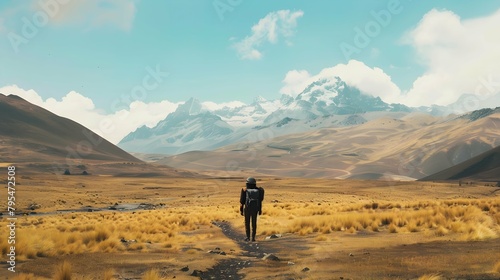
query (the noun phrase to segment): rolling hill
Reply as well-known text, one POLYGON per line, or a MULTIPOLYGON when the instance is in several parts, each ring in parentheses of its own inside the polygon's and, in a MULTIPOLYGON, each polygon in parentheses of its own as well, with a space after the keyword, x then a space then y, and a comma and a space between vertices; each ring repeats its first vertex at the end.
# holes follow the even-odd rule
POLYGON ((120 174, 130 176, 155 176, 181 174, 169 167, 163 166, 156 166, 145 163, 104 139, 83 126, 69 119, 58 116, 17 96, 0 94, 0 167, 13 164, 25 174, 42 172, 52 174, 61 174, 66 169, 70 169, 73 174, 81 174, 84 170, 94 174, 106 174, 115 175, 120 174))
POLYGON ((245 141, 212 151, 194 151, 166 158, 158 162, 171 166, 200 171, 208 171, 214 174, 236 174, 242 172, 278 176, 329 178, 386 179, 419 179, 458 164, 500 145, 500 114, 496 113, 480 118, 471 118, 464 116, 437 117, 420 113, 410 113, 398 119, 385 117, 372 120, 356 126, 328 128, 276 137, 257 142, 245 141))
POLYGON ((49 161, 56 157, 71 160, 83 159, 87 160, 120 161, 140 162, 141 161, 101 137, 79 124, 69 119, 58 116, 44 109, 32 104, 17 96, 13 95, 5 96, 0 93, 0 134, 2 138, 0 143, 1 147, 0 153, 3 161, 25 162, 44 161, 49 161))
POLYGON ((469 179, 500 182, 500 146, 499 146, 461 163, 444 170, 421 179, 422 181, 439 180, 446 180, 469 179))

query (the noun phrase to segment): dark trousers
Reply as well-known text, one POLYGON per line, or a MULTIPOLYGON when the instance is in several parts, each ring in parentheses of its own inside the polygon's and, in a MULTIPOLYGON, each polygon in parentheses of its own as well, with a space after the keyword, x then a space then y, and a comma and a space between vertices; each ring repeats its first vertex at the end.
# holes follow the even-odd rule
POLYGON ((245 207, 244 213, 245 219, 245 223, 246 237, 249 238, 250 238, 250 221, 251 219, 252 227, 252 239, 255 239, 257 226, 257 221, 258 209, 256 210, 245 207))

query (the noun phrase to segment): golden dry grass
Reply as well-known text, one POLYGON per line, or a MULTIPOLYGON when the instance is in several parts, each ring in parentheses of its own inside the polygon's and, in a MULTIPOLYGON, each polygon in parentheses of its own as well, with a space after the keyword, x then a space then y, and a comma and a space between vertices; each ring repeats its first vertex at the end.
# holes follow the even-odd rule
MULTIPOLYGON (((210 227, 213 220, 235 218, 236 212, 219 212, 200 207, 190 207, 190 209, 180 209, 116 213, 77 213, 58 216, 28 217, 22 219, 22 226, 17 229, 17 256, 19 260, 34 259, 40 257, 52 257, 62 255, 96 252, 150 251, 156 248, 169 248, 173 250, 180 248, 182 244, 192 242, 209 237, 202 234, 186 235, 182 232, 192 232, 204 227, 210 227)), ((0 251, 6 253, 10 246, 6 240, 0 239, 0 251)), ((3 235, 5 233, 5 221, 1 221, 3 235)))
POLYGON ((22 273, 18 274, 11 279, 16 280, 34 280, 38 279, 34 276, 35 275, 31 273, 29 274, 22 273))
POLYGON ((115 275, 115 270, 113 269, 109 269, 105 271, 103 276, 103 280, 114 280, 116 279, 114 275, 115 275))
POLYGON ((72 268, 71 264, 65 261, 56 269, 53 279, 56 280, 71 280, 72 278, 72 268))
POLYGON ((427 274, 425 275, 424 275, 418 278, 418 280, 440 280, 444 278, 439 274, 427 274))
POLYGON ((493 270, 493 272, 500 274, 500 261, 499 261, 494 265, 493 270))
MULTIPOLYGON (((184 232, 195 232, 203 227, 210 227, 213 220, 225 220, 238 219, 237 206, 228 204, 215 206, 195 206, 135 212, 77 213, 55 216, 27 217, 22 218, 22 226, 17 229, 17 258, 23 260, 72 254, 96 252, 154 251, 159 248, 177 250, 186 244, 210 237, 202 234, 185 235, 184 232)), ((267 206, 259 222, 259 232, 264 235, 277 233, 293 233, 302 236, 310 234, 328 234, 332 232, 341 232, 354 233, 360 231, 385 232, 402 234, 422 232, 428 236, 444 236, 456 233, 459 240, 483 240, 499 237, 500 229, 499 223, 500 199, 461 199, 457 200, 408 202, 403 204, 381 203, 363 203, 344 205, 322 205, 300 202, 275 203, 267 206)), ((5 255, 10 246, 5 239, 0 239, 0 252, 5 255)), ((0 234, 6 235, 6 222, 1 221, 0 234)), ((237 225, 242 226, 242 221, 238 220, 237 225)))
MULTIPOLYGON (((36 178, 35 187, 30 186, 31 193, 19 191, 19 203, 39 202, 45 206, 39 211, 58 209, 63 199, 65 209, 77 209, 81 198, 96 200, 92 205, 111 205, 116 202, 125 203, 143 202, 154 203, 166 201, 167 206, 163 209, 128 212, 113 211, 68 213, 18 217, 16 252, 18 260, 36 263, 42 259, 53 259, 58 261, 68 255, 101 253, 118 254, 164 253, 175 256, 183 255, 188 259, 200 259, 205 256, 193 248, 199 243, 210 242, 213 236, 206 229, 215 230, 211 222, 215 220, 227 220, 243 233, 243 220, 239 213, 238 197, 241 186, 241 181, 219 181, 214 188, 214 181, 170 179, 140 179, 137 183, 120 178, 100 178, 103 187, 90 179, 72 177, 67 187, 59 184, 60 191, 52 195, 54 190, 42 188, 41 180, 36 178)), ((421 242, 443 239, 464 241, 494 239, 500 237, 500 198, 490 195, 490 188, 478 187, 460 189, 463 194, 459 193, 452 184, 410 182, 401 183, 290 179, 268 179, 263 182, 266 192, 263 213, 259 218, 258 238, 275 233, 289 234, 307 242, 328 244, 343 236, 355 236, 357 232, 371 231, 370 239, 384 247, 392 237, 417 236, 421 242)), ((0 253, 5 256, 9 247, 5 238, 0 238, 0 253)), ((102 270, 97 273, 99 279, 113 279, 113 273, 102 270)), ((2 220, 0 224, 0 236, 6 236, 6 222, 2 220)), ((20 279, 36 279, 28 274, 19 274, 20 279)), ((80 279, 81 272, 74 274, 73 279, 80 279)), ((74 270, 79 269, 73 258, 74 270)), ((492 261, 488 266, 488 270, 492 269, 492 261)))
POLYGON ((407 233, 424 232, 438 236, 444 236, 450 234, 458 234, 461 240, 481 240, 499 237, 500 231, 499 221, 500 199, 496 198, 489 199, 469 199, 447 200, 438 202, 430 201, 409 202, 404 204, 383 203, 357 204, 342 206, 331 206, 315 205, 308 203, 277 203, 264 212, 267 216, 261 228, 264 234, 269 234, 281 232, 303 235, 314 233, 328 233, 336 231, 354 232, 365 230, 376 232, 385 231, 392 233, 407 233), (277 224, 275 220, 281 220, 277 224))
POLYGON ((160 276, 157 270, 148 270, 141 279, 144 280, 160 280, 160 276))

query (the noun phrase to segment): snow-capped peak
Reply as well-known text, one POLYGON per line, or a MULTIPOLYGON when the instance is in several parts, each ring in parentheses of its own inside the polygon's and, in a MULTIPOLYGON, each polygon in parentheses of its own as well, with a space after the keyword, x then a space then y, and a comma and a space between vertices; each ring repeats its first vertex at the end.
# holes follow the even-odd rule
POLYGON ((339 92, 341 92, 346 86, 344 82, 338 77, 334 77, 331 79, 325 79, 327 78, 320 79, 306 87, 297 97, 296 100, 301 100, 313 103, 320 102, 324 102, 326 106, 330 106, 332 104, 336 105, 333 99, 338 96, 339 92))

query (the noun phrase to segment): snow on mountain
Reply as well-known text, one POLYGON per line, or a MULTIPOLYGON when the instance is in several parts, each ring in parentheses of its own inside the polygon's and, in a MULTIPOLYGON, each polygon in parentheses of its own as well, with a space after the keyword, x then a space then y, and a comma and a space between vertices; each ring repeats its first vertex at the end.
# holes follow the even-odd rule
POLYGON ((234 128, 225 122, 218 116, 210 112, 203 110, 201 103, 197 100, 192 98, 178 107, 176 111, 170 114, 163 120, 158 123, 155 127, 151 128, 144 126, 131 133, 121 140, 118 146, 126 150, 134 152, 153 153, 162 153, 173 154, 193 150, 207 150, 219 147, 218 143, 223 143, 226 138, 234 132, 234 128))
POLYGON ((265 123, 272 123, 280 120, 286 117, 290 117, 298 119, 312 119, 321 116, 355 114, 367 112, 377 111, 396 112, 400 111, 409 113, 412 109, 400 104, 388 104, 384 102, 378 97, 373 97, 362 93, 356 88, 349 86, 339 78, 335 77, 334 79, 321 79, 311 84, 302 91, 293 101, 289 101, 288 105, 270 115, 266 118, 265 123))
POLYGON ((301 132, 326 127, 338 127, 358 125, 374 119, 387 117, 399 119, 411 112, 421 112, 435 116, 451 114, 459 108, 470 106, 471 96, 465 96, 449 106, 438 106, 411 108, 401 104, 388 104, 379 98, 364 94, 358 89, 348 85, 339 78, 329 79, 319 79, 308 86, 297 96, 282 95, 280 99, 274 100, 267 100, 260 96, 256 97, 252 103, 248 105, 237 101, 221 104, 210 102, 201 103, 197 100, 192 98, 183 104, 152 128, 144 126, 126 136, 119 144, 122 149, 132 152, 176 154, 193 150, 210 150, 233 143, 250 143, 278 136, 301 132))
POLYGON ((283 106, 280 100, 275 100, 269 101, 264 98, 259 96, 250 105, 246 105, 234 108, 226 108, 213 111, 213 113, 221 117, 222 120, 235 127, 250 127, 255 126, 260 124, 271 114, 283 106))

